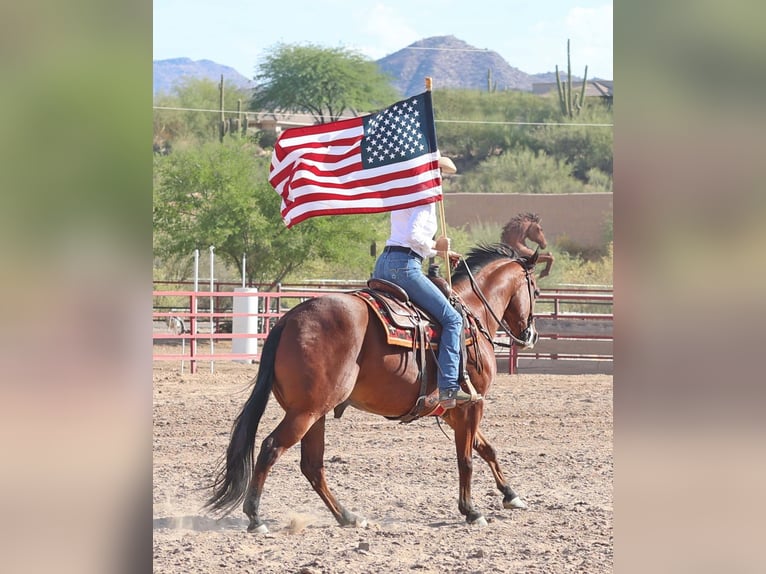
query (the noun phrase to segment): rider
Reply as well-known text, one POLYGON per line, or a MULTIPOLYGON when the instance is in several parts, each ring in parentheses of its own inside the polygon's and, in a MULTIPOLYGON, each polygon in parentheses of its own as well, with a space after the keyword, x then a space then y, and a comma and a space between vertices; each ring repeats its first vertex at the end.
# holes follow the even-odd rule
MULTIPOLYGON (((422 263, 425 258, 447 254, 451 269, 462 256, 450 250, 450 240, 444 235, 434 241, 433 237, 437 230, 437 219, 435 202, 424 205, 393 211, 390 217, 391 232, 381 256, 377 259, 373 273, 374 278, 388 280, 405 290, 412 301, 427 312, 440 323, 442 330, 438 353, 437 385, 439 389, 439 404, 447 409, 472 401, 472 396, 462 391, 459 384, 460 345, 462 318, 438 287, 423 273, 422 263)), ((439 166, 443 173, 456 173, 455 165, 449 158, 439 157, 439 166)))

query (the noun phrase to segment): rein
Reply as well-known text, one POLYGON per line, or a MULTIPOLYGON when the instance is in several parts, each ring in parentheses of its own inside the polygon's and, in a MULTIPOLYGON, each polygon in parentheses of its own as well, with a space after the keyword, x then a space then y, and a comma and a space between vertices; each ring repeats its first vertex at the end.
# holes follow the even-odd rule
MULTIPOLYGON (((509 336, 512 340, 523 347, 527 346, 527 342, 518 338, 512 333, 510 328, 507 324, 504 319, 497 317, 477 283, 467 263, 463 260, 473 290, 479 298, 485 307, 498 324, 509 336)), ((530 278, 528 269, 522 265, 524 269, 530 300, 530 311, 533 298, 530 278)), ((511 346, 500 342, 489 341, 494 344, 503 347, 509 347, 511 346)), ((531 312, 528 317, 527 325, 529 326, 534 318, 531 312)), ((486 332, 485 336, 489 335, 486 332)))

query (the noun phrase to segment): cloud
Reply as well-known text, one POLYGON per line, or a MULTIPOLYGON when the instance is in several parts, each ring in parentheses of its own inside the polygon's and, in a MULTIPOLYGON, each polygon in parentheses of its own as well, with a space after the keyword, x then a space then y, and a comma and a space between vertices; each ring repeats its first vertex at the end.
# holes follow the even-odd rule
POLYGON ((376 60, 399 50, 421 38, 419 32, 409 24, 407 17, 402 15, 390 6, 382 3, 377 3, 373 7, 354 13, 354 20, 358 25, 363 34, 368 40, 365 44, 354 46, 360 51, 371 58, 376 60))
POLYGON ((602 74, 612 70, 613 34, 613 11, 612 4, 608 3, 598 7, 593 8, 573 7, 567 14, 564 21, 564 29, 567 36, 571 41, 571 53, 574 67, 576 61, 589 66, 590 69, 600 70, 602 74))

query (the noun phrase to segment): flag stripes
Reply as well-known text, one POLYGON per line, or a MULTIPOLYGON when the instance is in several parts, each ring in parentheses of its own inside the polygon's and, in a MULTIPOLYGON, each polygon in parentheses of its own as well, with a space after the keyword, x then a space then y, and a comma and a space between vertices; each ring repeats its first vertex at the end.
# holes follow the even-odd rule
POLYGON ((281 213, 287 228, 313 216, 390 211, 440 201, 442 193, 429 91, 411 99, 399 102, 377 114, 311 126, 288 129, 277 140, 272 157, 269 181, 282 199, 281 213), (363 165, 364 161, 372 162, 372 158, 382 163, 373 168, 363 165))

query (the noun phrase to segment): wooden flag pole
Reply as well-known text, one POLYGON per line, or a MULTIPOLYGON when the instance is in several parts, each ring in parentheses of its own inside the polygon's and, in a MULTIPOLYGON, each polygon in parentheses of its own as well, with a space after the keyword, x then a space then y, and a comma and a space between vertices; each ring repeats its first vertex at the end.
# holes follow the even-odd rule
MULTIPOLYGON (((444 206, 444 197, 442 193, 442 198, 438 203, 438 207, 441 229, 442 232, 440 237, 447 237, 446 232, 446 220, 444 206)), ((447 251, 442 251, 442 257, 446 263, 447 267, 446 275, 446 279, 450 289, 452 288, 451 277, 451 266, 449 258, 449 240, 447 251)), ((425 89, 430 92, 432 89, 432 77, 425 77, 425 89)))

